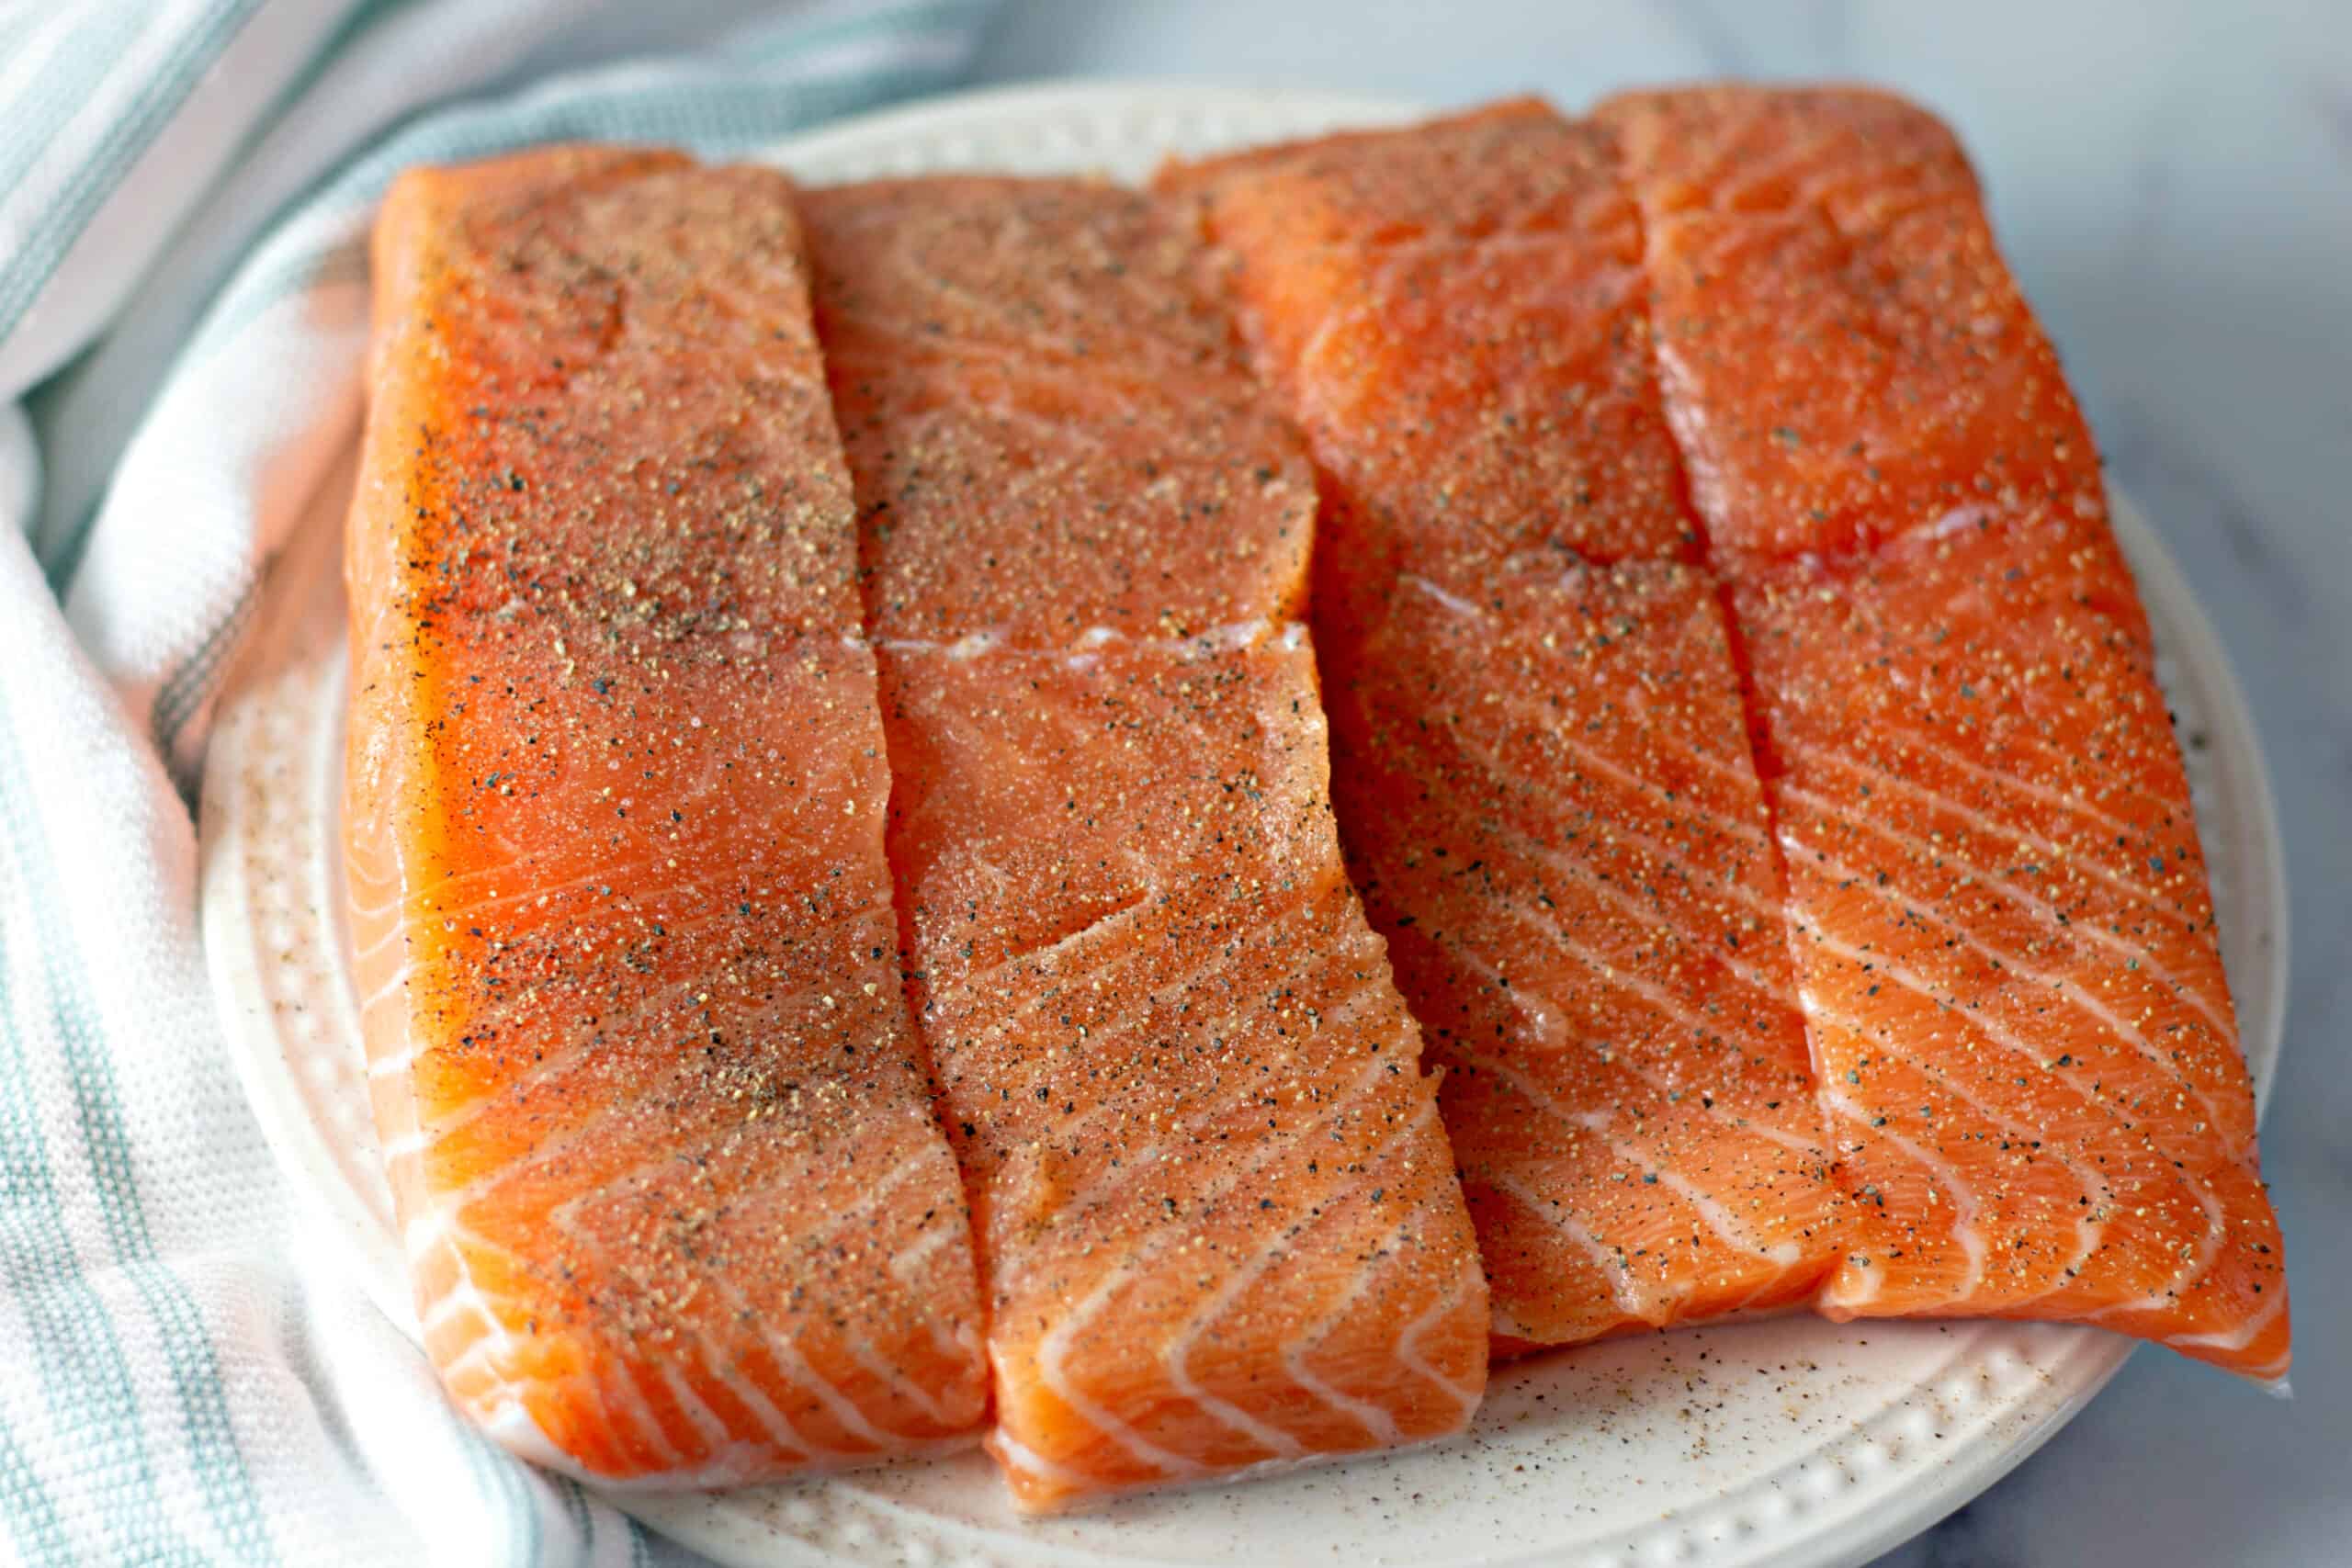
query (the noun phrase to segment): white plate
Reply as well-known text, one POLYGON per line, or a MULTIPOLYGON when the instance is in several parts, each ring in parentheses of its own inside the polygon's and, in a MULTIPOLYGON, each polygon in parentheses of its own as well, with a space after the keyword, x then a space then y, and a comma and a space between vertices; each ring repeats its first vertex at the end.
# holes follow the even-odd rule
MULTIPOLYGON (((733 1564, 1218 1564, 1275 1561, 1431 1565, 1846 1564, 1863 1561, 1963 1504, 2039 1446, 2102 1386, 2129 1355, 2132 1342, 2091 1329, 1996 1323, 1832 1325, 1790 1319, 1611 1342, 1501 1369, 1470 1434, 1432 1449, 1223 1488, 1135 1500, 1082 1518, 1018 1522, 978 1454, 732 1494, 614 1499, 652 1526, 733 1564)), ((260 1122, 290 1180, 318 1204, 379 1303, 413 1334, 408 1291, 368 1111, 354 993, 345 964, 339 865, 344 613, 336 570, 349 457, 272 576, 266 614, 209 743, 202 827, 204 937, 232 1050, 260 1122)), ((967 166, 1144 177, 1162 156, 1407 117, 1406 107, 1311 94, 1103 85, 978 94, 870 118, 778 145, 774 160, 813 181, 967 166)), ((2258 1087, 2267 1088, 2280 1037, 2286 979, 2283 865, 2270 795, 2243 697, 2179 571, 2137 512, 2118 497, 2115 518, 2165 656, 2162 672, 2181 725, 2213 875, 2226 960, 2258 1087)))

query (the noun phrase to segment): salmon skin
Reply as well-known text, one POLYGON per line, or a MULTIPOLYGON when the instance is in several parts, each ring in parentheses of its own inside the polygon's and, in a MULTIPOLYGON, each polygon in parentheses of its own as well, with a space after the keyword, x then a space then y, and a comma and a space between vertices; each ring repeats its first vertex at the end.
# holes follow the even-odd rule
POLYGON ((888 784, 872 655, 860 640, 852 498, 818 363, 793 194, 775 174, 609 149, 560 149, 402 177, 379 220, 373 395, 347 545, 353 669, 345 849, 371 1089, 428 1350, 457 1404, 517 1453, 579 1476, 651 1486, 720 1485, 930 1448, 976 1428, 986 1404, 977 1275, 958 1172, 933 1111, 901 990, 883 837, 888 784))
POLYGON ((987 1440, 1023 1510, 1063 1509, 1136 1488, 1202 1482, 1440 1437, 1461 1429, 1485 1386, 1487 1292, 1416 1028, 1345 875, 1329 818, 1325 730, 1310 649, 1284 618, 1302 599, 1316 496, 1311 466, 1240 364, 1229 320, 1197 277, 1201 247, 1144 196, 1088 181, 932 179, 846 187, 810 197, 819 324, 857 489, 869 622, 880 647, 894 791, 890 845, 912 996, 971 1196, 988 1294, 996 1422, 987 1440))
POLYGON ((1973 178, 1951 134, 1924 111, 1874 91, 1723 87, 1633 95, 1602 106, 1644 215, 1667 400, 1715 559, 1732 581, 1777 832, 1787 864, 1801 995, 1853 1214, 1846 1255, 1820 1298, 1830 1316, 1995 1315, 2098 1322, 2262 1380, 2283 1376, 2290 1361, 2289 1307, 2278 1226, 2258 1173, 2253 1098, 2222 964, 2203 855, 2137 592, 2106 522, 2094 444, 2050 347, 1995 249, 1973 178))
POLYGON ((1838 1212, 1781 915, 1783 894, 1716 581, 1705 570, 1652 366, 1640 229, 1604 134, 1524 101, 1399 131, 1343 135, 1164 171, 1160 187, 1188 198, 1223 254, 1261 371, 1306 430, 1329 497, 1314 611, 1334 724, 1335 800, 1351 868, 1446 1077, 1443 1104, 1491 1282, 1496 1348, 1510 1351, 1804 1303, 1835 1264, 1838 1212))

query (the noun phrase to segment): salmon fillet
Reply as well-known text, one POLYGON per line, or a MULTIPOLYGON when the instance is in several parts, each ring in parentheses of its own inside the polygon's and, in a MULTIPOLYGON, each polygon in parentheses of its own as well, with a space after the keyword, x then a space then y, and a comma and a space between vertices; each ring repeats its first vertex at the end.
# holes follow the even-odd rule
POLYGON ((980 630, 1033 646, 1059 646, 1098 626, 1136 637, 1177 636, 1295 611, 1302 598, 1317 502, 1312 475, 1234 355, 1229 320, 1194 283, 1199 248, 1140 194, 1094 181, 964 177, 873 183, 811 194, 824 280, 817 305, 841 427, 858 481, 862 552, 875 636, 950 641, 980 630))
POLYGON ((1304 639, 1106 644, 1077 652, 893 647, 884 654, 886 709, 899 787, 892 832, 919 1014, 956 1130, 987 1266, 997 1423, 988 1441, 1024 1509, 1054 1508, 1105 1491, 1216 1476, 1443 1436, 1462 1427, 1483 1389, 1487 1292, 1413 1024, 1344 876, 1329 812, 1323 727, 1304 639))
POLYGON ((2261 1378, 2287 1371, 2290 1325, 2278 1232, 2258 1173, 2253 1096, 2239 1049, 2199 842, 2136 594, 2106 528, 2065 513, 1907 536, 1853 564, 1763 569, 1743 578, 1738 597, 1778 769, 1771 783, 1790 874, 1801 986, 1843 1170, 1859 1195, 1845 1258, 1820 1301, 1829 1316, 1996 1315, 2094 1321, 2261 1378))
POLYGON ((1660 377, 1712 547, 1722 554, 1845 552, 1956 517, 2054 508, 2098 515, 2104 503, 2097 455, 2050 344, 1997 252, 1973 175, 1953 135, 1939 120, 1890 95, 1860 89, 1779 90, 1730 85, 1627 95, 1602 104, 1594 117, 1622 141, 1629 186, 1641 205, 1660 377))
POLYGON ((1634 208, 1615 183, 1606 141, 1532 101, 1517 101, 1404 131, 1341 135, 1163 170, 1157 184, 1163 194, 1196 197, 1210 237, 1221 247, 1261 372, 1309 437, 1329 496, 1323 550, 1345 579, 1379 582, 1404 570, 1453 588, 1521 554, 1566 553, 1600 559, 1688 558, 1697 538, 1679 500, 1678 459, 1650 373, 1640 231, 1634 208))
POLYGON ((872 656, 859 639, 853 506, 808 319, 805 263, 790 188, 771 172, 698 167, 675 155, 570 148, 402 177, 379 221, 373 396, 347 544, 353 671, 345 849, 371 1087, 428 1351, 458 1404, 516 1452, 579 1475, 657 1485, 712 1485, 923 1449, 977 1427, 985 1406, 977 1275, 958 1173, 933 1112, 902 995, 883 840, 888 784, 872 656))
POLYGON ((1949 133, 1928 114, 1880 93, 1724 87, 1634 96, 1603 106, 1645 215, 1668 413, 1689 449, 1698 509, 1735 595, 1790 897, 1801 987, 1842 1174, 1857 1199, 1849 1250, 1820 1301, 1830 1315, 1993 1315, 2096 1321, 2262 1379, 2286 1372, 2290 1320, 2278 1226, 2259 1178, 2253 1101, 2222 962, 2193 810, 2133 582, 2106 525, 2092 439, 2041 334, 1994 248, 1973 177, 1949 133))
POLYGON ((1164 172, 1161 188, 1189 197, 1224 254, 1262 371, 1307 431, 1331 501, 1317 569, 1315 622, 1333 712, 1335 796, 1350 863, 1446 1078, 1443 1105, 1490 1278, 1498 1350, 1802 1303, 1834 1265, 1836 1206, 1782 920, 1782 891, 1716 582, 1702 568, 1651 364, 1639 225, 1603 135, 1518 102, 1399 132, 1345 135, 1164 172))
POLYGON ((1447 1073, 1442 1102, 1491 1280, 1498 1348, 1506 1351, 1804 1303, 1832 1265, 1838 1217, 1782 922, 1781 885, 1712 581, 1683 563, 1632 562, 1498 579, 1475 604, 1407 576, 1378 627, 1357 645, 1359 675, 1334 689, 1338 810, 1374 925, 1390 936, 1399 980, 1447 1073))
POLYGON ((890 845, 917 1015, 971 1196, 989 1300, 996 1423, 987 1441, 1023 1510, 1064 1508, 1114 1493, 1320 1460, 1458 1431, 1485 1385, 1487 1292, 1415 1027, 1345 876, 1329 818, 1325 732, 1309 649, 1282 619, 1303 596, 1315 482, 1298 442, 1259 402, 1223 311, 1198 283, 1199 245, 1136 194, 1086 182, 941 179, 849 187, 810 197, 820 324, 857 491, 870 623, 879 640, 895 790, 890 845))

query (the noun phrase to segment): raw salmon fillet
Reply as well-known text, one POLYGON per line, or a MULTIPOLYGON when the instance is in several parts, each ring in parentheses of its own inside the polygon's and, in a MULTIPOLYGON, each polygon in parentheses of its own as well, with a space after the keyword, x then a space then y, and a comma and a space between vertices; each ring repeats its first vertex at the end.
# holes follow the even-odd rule
POLYGON ((1651 364, 1639 225, 1605 137, 1529 102, 1394 132, 1346 135, 1166 171, 1161 187, 1189 196, 1224 254, 1261 368, 1307 432, 1330 499, 1317 570, 1315 621, 1333 716, 1335 798, 1352 870, 1445 1077, 1444 1108, 1492 1285, 1497 1348, 1506 1350, 1804 1302, 1834 1264, 1836 1206, 1781 917, 1782 893, 1717 585, 1702 568, 1651 364))
POLYGON ((888 785, 873 660, 859 633, 852 495, 823 389, 791 190, 775 174, 612 150, 571 149, 403 176, 379 221, 373 399, 347 543, 353 656, 345 854, 372 1092, 429 1352, 457 1402, 509 1448, 576 1474, 649 1484, 708 1486, 922 1449, 976 1428, 986 1406, 977 1274, 958 1172, 934 1115, 902 994, 883 839, 888 785))
POLYGON ((2287 1371, 2290 1321, 2277 1224, 2258 1176, 2252 1096, 2221 960, 2202 852, 2135 588, 2104 520, 2094 446, 2050 349, 1993 246, 1973 177, 1949 133, 1923 111, 1875 92, 1724 87, 1634 96, 1603 107, 1645 216, 1668 412, 1689 448, 1697 506, 1735 593, 1779 840, 1787 862, 1800 982, 1841 1173, 1857 1199, 1848 1253, 1820 1301, 1830 1315, 2005 1315, 2098 1322, 2263 1379, 2287 1371))
POLYGON ((892 835, 918 1011, 955 1127, 987 1267, 997 1424, 988 1441, 1023 1508, 1047 1509, 1117 1489, 1207 1478, 1444 1436, 1462 1427, 1484 1386, 1487 1291, 1415 1027, 1344 874, 1329 817, 1323 726, 1303 637, 1106 643, 1072 652, 895 647, 884 652, 886 711, 899 785, 892 835))
POLYGON ((2263 1379, 2287 1371, 2290 1325, 2279 1235, 2258 1173, 2253 1101, 2221 961, 2203 858, 2140 605, 2106 528, 2066 512, 1908 536, 1857 563, 1756 570, 1737 596, 1778 769, 1771 784, 1789 871, 1801 986, 1843 1172, 1859 1195, 1843 1260, 1819 1303, 1829 1315, 1995 1315, 2098 1322, 2263 1379))
POLYGON ((890 844, 913 998, 970 1192, 989 1302, 996 1422, 988 1441, 1023 1509, 1063 1508, 1123 1490, 1232 1475, 1442 1436, 1463 1427, 1485 1385, 1487 1292, 1416 1029, 1345 876, 1329 818, 1325 730, 1309 649, 1283 618, 1301 601, 1316 499, 1312 469, 1294 436, 1261 404, 1223 310, 1199 281, 1200 245, 1141 196, 1091 182, 945 179, 884 183, 811 195, 819 321, 857 490, 870 623, 879 640, 895 792, 890 844))
POLYGON ((1446 1071, 1442 1102, 1492 1285, 1497 1348, 1506 1351, 1804 1303, 1832 1266, 1838 1217, 1783 926, 1781 885, 1712 581, 1681 562, 1563 567, 1493 581, 1475 604, 1408 575, 1377 626, 1353 648, 1352 674, 1334 677, 1336 805, 1374 924, 1390 938, 1399 980, 1446 1071))
POLYGON ((1293 612, 1300 603, 1317 504, 1312 473, 1235 355, 1228 318, 1195 283, 1199 247, 1141 194, 1095 181, 966 177, 873 183, 809 193, 821 283, 816 304, 841 426, 858 484, 864 563, 875 636, 950 641, 980 630, 1035 646, 1061 645, 1098 626, 1136 637, 1175 636, 1293 612))
POLYGON ((1194 198, 1226 260, 1263 375, 1312 440, 1331 507, 1323 549, 1345 577, 1380 582, 1402 570, 1444 583, 1521 554, 1553 552, 1608 559, 1687 557, 1698 542, 1679 499, 1678 459, 1650 373, 1640 231, 1634 207, 1617 186, 1606 141, 1530 100, 1401 131, 1341 135, 1163 170, 1159 190, 1194 198))
POLYGON ((1954 137, 1939 121, 1894 96, 1860 89, 1781 90, 1730 85, 1633 94, 1603 103, 1595 118, 1622 141, 1629 186, 1641 205, 1660 377, 1712 547, 1720 554, 1840 552, 1958 518, 2052 509, 2099 515, 2104 502, 2097 455, 2052 347, 1996 250, 1974 176, 1954 137))

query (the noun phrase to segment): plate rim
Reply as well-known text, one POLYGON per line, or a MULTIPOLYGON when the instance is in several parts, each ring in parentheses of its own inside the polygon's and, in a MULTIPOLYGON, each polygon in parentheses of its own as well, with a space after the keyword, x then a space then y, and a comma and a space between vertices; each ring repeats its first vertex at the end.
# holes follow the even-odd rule
MULTIPOLYGON (((261 971, 253 885, 241 850, 254 829, 238 769, 257 709, 254 683, 270 649, 282 649, 305 608, 282 585, 300 572, 299 549, 283 557, 262 623, 223 687, 200 800, 198 895, 207 968, 233 1067, 277 1164, 329 1229, 371 1301, 412 1340, 418 1335, 397 1244, 348 1182, 301 1179, 339 1167, 322 1128, 303 1104, 261 971)), ((2163 536, 2128 497, 2110 489, 2110 513, 2144 598, 2164 604, 2165 655, 2194 669, 2211 703, 2203 716, 2224 764, 2240 770, 2233 829, 2249 837, 2265 897, 2257 973, 2229 977, 2241 1011, 2261 1020, 2262 1039, 2241 1036, 2261 1110, 2267 1103, 2283 1042, 2290 949, 2288 874, 2271 770, 2241 681, 2221 637, 2163 536)), ((862 144, 969 134, 987 121, 1038 123, 1264 113, 1272 103, 1288 118, 1336 126, 1395 123, 1428 111, 1411 99, 1305 88, 1100 78, 1004 85, 933 97, 837 121, 744 153, 750 160, 789 166, 856 156, 862 144)), ((2041 1448, 2102 1390, 2134 1351, 2137 1341, 2098 1335, 2066 1358, 2072 1386, 2028 1425, 1973 1441, 1973 1459, 1951 1456, 1910 1472, 1906 1485, 1860 1518, 1833 1519, 1756 1551, 1726 1547, 1724 1560, 1752 1568, 1849 1568, 1911 1538, 1977 1496, 2041 1448)), ((746 1530, 757 1529, 763 1561, 841 1562, 816 1542, 754 1526, 745 1513, 711 1506, 708 1495, 598 1493, 679 1540, 729 1562, 750 1562, 746 1530)), ((303 739, 303 757, 331 746, 339 781, 345 657, 338 637, 325 666, 311 674, 333 692, 328 722, 303 739)), ((1119 1561, 1037 1541, 1021 1548, 1030 1561, 1119 1561)), ((311 887, 322 906, 339 905, 340 887, 311 887)), ((314 555, 341 540, 300 540, 314 555)), ((338 908, 317 911, 340 928, 338 908)), ((1512 1562, 1546 1561, 1540 1551, 1512 1562)))

